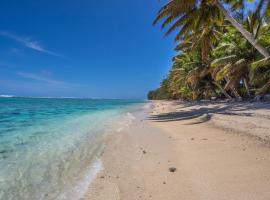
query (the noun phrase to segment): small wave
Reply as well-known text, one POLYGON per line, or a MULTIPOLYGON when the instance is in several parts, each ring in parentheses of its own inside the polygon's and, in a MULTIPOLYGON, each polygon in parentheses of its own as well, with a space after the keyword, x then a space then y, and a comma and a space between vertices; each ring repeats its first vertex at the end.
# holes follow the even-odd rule
POLYGON ((152 104, 148 103, 146 103, 143 107, 144 109, 148 109, 152 108, 152 104))
POLYGON ((119 128, 118 127, 117 132, 121 132, 123 130, 122 126, 121 128, 119 128))
MULTIPOLYGON (((77 186, 75 186, 75 194, 73 192, 74 198, 74 200, 81 199, 85 196, 87 192, 89 187, 96 177, 98 173, 102 170, 103 170, 103 164, 101 159, 98 159, 90 166, 88 171, 85 177, 81 180, 77 186)), ((61 195, 56 199, 58 200, 63 200, 70 199, 70 195, 68 192, 61 195)))
POLYGON ((6 95, 2 94, 4 95, 0 95, 0 97, 5 98, 11 98, 16 96, 12 95, 6 95))
POLYGON ((127 114, 129 120, 134 120, 135 118, 135 116, 129 112, 127 114))

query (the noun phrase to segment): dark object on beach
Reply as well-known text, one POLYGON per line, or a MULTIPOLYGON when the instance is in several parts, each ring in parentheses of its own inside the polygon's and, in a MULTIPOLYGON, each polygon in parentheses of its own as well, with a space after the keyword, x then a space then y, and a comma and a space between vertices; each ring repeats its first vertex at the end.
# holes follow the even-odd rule
POLYGON ((106 177, 102 176, 100 178, 104 179, 106 177))
POLYGON ((171 167, 170 169, 169 167, 169 171, 173 173, 174 172, 177 170, 175 167, 171 167))
POLYGON ((194 138, 191 138, 191 140, 194 140, 194 138))
POLYGON ((143 152, 143 154, 146 154, 147 153, 144 149, 143 152))
POLYGON ((163 183, 164 184, 166 184, 165 180, 163 183))

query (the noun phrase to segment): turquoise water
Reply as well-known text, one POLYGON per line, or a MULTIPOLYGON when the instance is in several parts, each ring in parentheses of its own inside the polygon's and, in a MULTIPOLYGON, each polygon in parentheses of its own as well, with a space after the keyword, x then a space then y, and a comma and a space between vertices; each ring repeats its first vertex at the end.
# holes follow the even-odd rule
POLYGON ((144 101, 128 100, 102 100, 80 99, 60 99, 38 98, 0 98, 0 200, 9 200, 66 199, 77 199, 81 197, 88 184, 96 173, 103 165, 98 158, 104 146, 104 138, 109 134, 125 126, 129 123, 129 112, 143 105, 144 101))

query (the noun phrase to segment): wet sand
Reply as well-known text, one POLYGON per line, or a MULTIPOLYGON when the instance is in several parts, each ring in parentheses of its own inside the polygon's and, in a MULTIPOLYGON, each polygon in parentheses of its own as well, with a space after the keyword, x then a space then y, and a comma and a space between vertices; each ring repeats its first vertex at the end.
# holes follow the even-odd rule
POLYGON ((268 138, 270 134, 270 104, 230 103, 191 103, 158 101, 153 103, 153 109, 148 113, 143 112, 134 114, 136 118, 130 126, 112 135, 108 140, 102 159, 104 167, 90 187, 84 199, 91 200, 136 200, 140 199, 169 200, 181 199, 194 200, 202 199, 209 200, 225 199, 244 200, 255 199, 253 200, 270 199, 270 151, 268 138))

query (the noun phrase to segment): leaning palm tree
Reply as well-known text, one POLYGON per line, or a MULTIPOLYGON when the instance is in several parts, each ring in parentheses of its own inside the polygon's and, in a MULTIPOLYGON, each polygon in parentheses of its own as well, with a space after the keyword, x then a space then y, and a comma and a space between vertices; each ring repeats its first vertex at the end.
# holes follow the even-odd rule
MULTIPOLYGON (((235 30, 232 26, 228 26, 226 33, 224 33, 219 44, 212 52, 214 59, 212 62, 213 73, 212 76, 218 81, 225 80, 226 84, 224 88, 225 90, 230 89, 238 99, 239 95, 236 89, 239 85, 243 85, 248 95, 251 96, 250 88, 251 86, 255 92, 256 89, 256 95, 260 95, 268 91, 270 87, 269 81, 270 63, 269 57, 258 61, 261 57, 257 50, 241 37, 240 33, 235 30)), ((247 18, 242 19, 242 22, 245 28, 252 33, 253 37, 265 46, 269 48, 270 44, 269 38, 270 36, 269 32, 270 28, 268 24, 264 22, 266 18, 261 16, 261 5, 259 3, 254 12, 248 14, 247 18)))
MULTIPOLYGON (((172 27, 170 28, 169 32, 179 27, 181 28, 180 32, 188 32, 192 26, 193 22, 192 20, 187 21, 186 18, 192 19, 196 16, 195 10, 204 5, 216 7, 233 26, 248 40, 251 44, 255 48, 266 58, 270 57, 270 55, 266 48, 259 44, 250 32, 245 29, 242 24, 239 23, 224 7, 223 3, 227 3, 231 4, 233 8, 243 7, 244 3, 244 0, 222 0, 222 2, 219 0, 170 0, 166 5, 161 8, 157 17, 154 24, 161 20, 161 19, 165 19, 164 24, 163 22, 162 28, 169 24, 173 23, 172 27)), ((268 9, 270 6, 270 0, 260 0, 260 4, 265 5, 268 9)))

